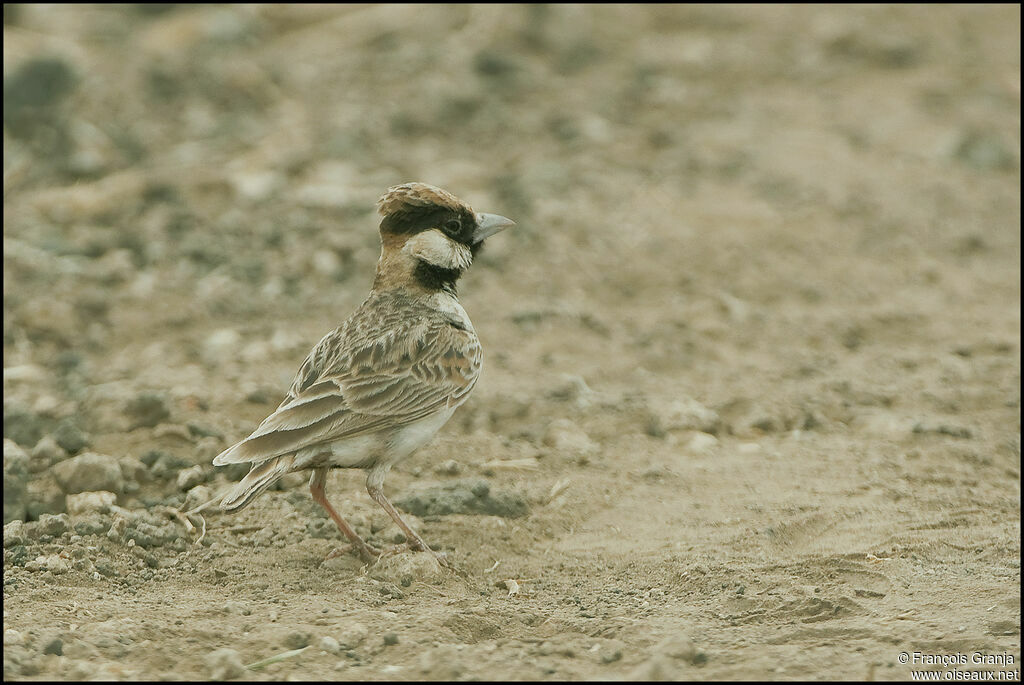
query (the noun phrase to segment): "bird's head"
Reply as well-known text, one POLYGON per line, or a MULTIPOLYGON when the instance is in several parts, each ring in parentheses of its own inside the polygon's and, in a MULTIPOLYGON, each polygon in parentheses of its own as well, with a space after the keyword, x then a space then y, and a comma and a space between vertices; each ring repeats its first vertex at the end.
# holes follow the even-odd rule
POLYGON ((515 224, 509 219, 495 214, 477 213, 469 205, 443 189, 423 183, 408 183, 390 188, 378 202, 378 209, 383 218, 380 225, 382 252, 378 266, 376 286, 399 284, 421 287, 429 290, 454 289, 456 281, 469 266, 487 238, 515 224))

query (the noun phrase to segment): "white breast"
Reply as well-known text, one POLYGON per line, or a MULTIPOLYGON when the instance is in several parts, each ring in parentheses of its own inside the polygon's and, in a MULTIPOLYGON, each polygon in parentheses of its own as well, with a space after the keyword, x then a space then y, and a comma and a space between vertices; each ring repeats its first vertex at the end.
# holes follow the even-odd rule
POLYGON ((456 407, 449 407, 437 413, 414 422, 394 431, 389 442, 389 448, 386 454, 382 454, 382 460, 390 464, 395 464, 408 456, 414 451, 428 442, 449 419, 454 412, 456 407))

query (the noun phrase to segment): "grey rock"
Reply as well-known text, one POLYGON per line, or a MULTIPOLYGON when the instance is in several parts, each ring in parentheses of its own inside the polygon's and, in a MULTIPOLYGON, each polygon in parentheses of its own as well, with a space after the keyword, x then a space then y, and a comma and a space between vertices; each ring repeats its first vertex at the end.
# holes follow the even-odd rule
POLYGON ((116 501, 116 496, 114 493, 105 491, 96 491, 92 492, 85 492, 67 496, 66 504, 68 513, 76 516, 94 513, 108 513, 116 501))
POLYGON ((67 494, 95 491, 107 491, 120 494, 124 489, 124 480, 118 460, 111 456, 92 453, 86 453, 61 462, 54 466, 52 470, 61 489, 67 494))
POLYGON ((329 636, 325 636, 320 639, 319 646, 321 650, 330 654, 335 655, 339 654, 341 650, 339 642, 334 638, 329 636))
POLYGON ((54 439, 60 447, 73 455, 90 445, 90 438, 83 432, 74 419, 68 418, 62 420, 57 426, 53 434, 54 439))
POLYGON ((177 486, 179 490, 186 491, 206 481, 207 475, 203 467, 198 465, 190 468, 179 471, 177 475, 177 486))
POLYGON ((52 423, 36 414, 18 406, 9 407, 5 406, 4 410, 3 427, 4 437, 9 439, 20 445, 27 446, 34 446, 52 423))
POLYGON ((25 544, 26 538, 26 527, 23 521, 19 520, 14 520, 4 525, 3 534, 3 544, 5 549, 7 548, 25 544))
POLYGON ((300 649, 309 645, 313 636, 309 632, 301 631, 294 631, 287 635, 284 641, 285 646, 289 649, 300 649))
POLYGON ((240 677, 245 674, 245 668, 240 656, 236 650, 228 648, 223 648, 210 653, 205 660, 209 675, 211 680, 228 680, 240 677))
POLYGON ((420 517, 434 515, 461 514, 475 514, 492 515, 513 518, 524 516, 528 511, 528 504, 522 496, 513 492, 493 492, 485 480, 463 480, 415 491, 401 496, 395 500, 395 504, 403 510, 420 517))
POLYGON ((37 519, 46 514, 59 514, 66 511, 66 498, 64 493, 55 481, 52 475, 48 473, 30 482, 28 488, 28 495, 27 514, 29 519, 37 519))
POLYGON ((30 470, 34 473, 38 473, 67 458, 69 453, 58 444, 55 438, 51 435, 44 435, 36 444, 31 453, 32 460, 30 464, 30 470))
POLYGON ((383 639, 383 644, 386 646, 391 646, 399 644, 399 635, 395 632, 389 632, 384 634, 383 639))
POLYGON ((128 402, 125 407, 125 414, 132 420, 131 429, 142 427, 152 428, 165 421, 171 416, 169 401, 166 395, 162 393, 145 392, 140 394, 128 402))
POLYGON ((60 636, 44 636, 42 640, 40 640, 42 654, 47 655, 63 655, 63 642, 60 636))
POLYGON ((42 514, 39 518, 37 525, 37 529, 40 534, 50 535, 56 537, 62 535, 70 529, 70 520, 67 514, 63 513, 59 514, 42 514))
POLYGON ((27 489, 29 457, 22 448, 12 440, 4 439, 4 488, 3 492, 4 516, 4 524, 14 520, 25 520, 27 515, 28 495, 27 489))
POLYGON ((348 624, 336 637, 341 649, 348 650, 355 649, 367 639, 369 632, 366 626, 359 622, 348 624))

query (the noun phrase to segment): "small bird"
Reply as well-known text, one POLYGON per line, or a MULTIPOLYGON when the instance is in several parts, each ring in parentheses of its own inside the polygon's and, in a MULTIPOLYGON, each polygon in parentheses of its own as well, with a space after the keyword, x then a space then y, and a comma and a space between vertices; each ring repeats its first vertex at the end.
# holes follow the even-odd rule
POLYGON ((367 470, 366 490, 399 526, 412 549, 431 552, 446 566, 444 557, 432 551, 402 518, 382 490, 388 470, 431 439, 466 399, 478 380, 482 361, 481 344, 455 290, 459 277, 469 268, 487 238, 515 224, 509 218, 477 212, 449 192, 426 183, 409 183, 392 187, 379 199, 381 251, 370 295, 343 324, 322 338, 305 359, 282 403, 248 437, 225 450, 213 460, 214 466, 251 462, 251 471, 220 501, 223 511, 239 511, 286 473, 312 470, 309 486, 313 500, 323 506, 356 553, 369 564, 383 553, 363 540, 329 503, 325 491, 326 476, 331 468, 359 468, 367 470))

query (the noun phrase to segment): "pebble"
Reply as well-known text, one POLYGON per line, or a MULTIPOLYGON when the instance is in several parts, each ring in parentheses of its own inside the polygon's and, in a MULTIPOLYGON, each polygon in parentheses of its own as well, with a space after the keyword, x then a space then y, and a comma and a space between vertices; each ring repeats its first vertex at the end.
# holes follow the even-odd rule
POLYGON ((245 673, 245 668, 240 656, 236 650, 228 648, 221 648, 207 655, 205 662, 209 672, 209 676, 211 680, 228 680, 240 677, 245 673))
POLYGON ((295 631, 288 634, 284 640, 284 645, 291 650, 304 648, 309 645, 312 639, 312 635, 308 632, 302 631, 295 631))
POLYGON ((714 434, 719 431, 721 421, 718 413, 706 407, 692 398, 682 397, 652 407, 653 419, 658 429, 663 432, 682 431, 698 431, 703 433, 714 434))
POLYGON ((27 516, 28 494, 27 486, 29 473, 28 472, 29 458, 26 452, 15 442, 5 438, 3 443, 4 451, 4 486, 3 491, 4 521, 5 525, 14 520, 24 520, 27 516))
POLYGON ((39 518, 37 526, 37 531, 41 534, 49 535, 57 537, 68 531, 70 527, 70 519, 66 513, 56 514, 42 514, 39 518))
POLYGON ((3 534, 3 544, 5 549, 13 546, 25 544, 26 536, 26 524, 21 520, 14 520, 4 525, 3 534))
POLYGON ((694 432, 686 442, 685 447, 687 451, 696 454, 704 454, 710 451, 720 443, 714 435, 702 432, 694 432))
POLYGON ((90 439, 80 428, 77 424, 74 419, 66 418, 59 423, 53 434, 53 437, 58 446, 70 453, 75 454, 90 445, 90 439))
POLYGON ((166 395, 162 393, 144 392, 129 401, 123 410, 132 420, 131 429, 142 427, 152 428, 165 421, 171 416, 169 401, 166 395))
POLYGON ((205 470, 202 466, 197 465, 190 468, 182 470, 177 474, 177 485, 178 489, 184 491, 189 490, 198 485, 206 481, 207 477, 205 470))
POLYGON ((434 681, 455 681, 465 672, 466 667, 458 650, 452 645, 442 645, 424 652, 420 658, 420 669, 427 679, 434 681))
POLYGON ((210 487, 203 485, 197 485, 188 490, 182 509, 188 511, 200 505, 209 501, 213 498, 213 492, 210 487))
POLYGON ((116 501, 116 496, 113 492, 105 491, 93 491, 68 495, 66 504, 68 513, 77 516, 92 513, 108 513, 116 501))
POLYGON ((248 605, 242 602, 234 600, 228 600, 225 604, 223 608, 226 613, 242 616, 246 616, 251 615, 252 612, 248 605))
POLYGON ((44 637, 40 641, 42 654, 47 655, 57 655, 59 656, 63 654, 63 642, 61 638, 57 636, 44 637))
POLYGON ((705 653, 698 649, 692 641, 686 637, 672 637, 663 641, 656 647, 655 652, 669 657, 675 659, 684 661, 694 665, 700 665, 706 663, 707 657, 705 653))
MULTIPOLYGON (((17 444, 26 446, 35 445, 43 435, 48 421, 34 412, 16 406, 10 408, 4 407, 3 426, 4 436, 17 444)), ((8 370, 4 369, 4 376, 6 381, 8 377, 8 370)))
POLYGON ((559 452, 583 461, 588 460, 598 453, 599 447, 586 433, 573 422, 566 418, 560 418, 553 421, 548 427, 543 439, 544 444, 559 452))
POLYGON ((361 623, 356 622, 348 625, 336 636, 340 649, 347 650, 355 649, 367 639, 369 632, 366 626, 361 623))
POLYGON ((337 655, 341 652, 340 644, 337 639, 329 636, 323 636, 319 643, 319 648, 328 654, 337 655))
POLYGON ((30 482, 28 488, 28 500, 26 512, 29 519, 37 519, 45 514, 59 514, 66 511, 66 497, 63 491, 57 484, 51 474, 47 474, 30 482))
POLYGON ((5 629, 4 631, 3 646, 8 647, 18 646, 23 645, 24 639, 21 633, 13 629, 5 629))
POLYGON ((399 641, 399 635, 395 632, 389 632, 383 635, 383 644, 386 646, 390 646, 397 645, 399 641))
POLYGON ((65 493, 70 494, 95 491, 123 492, 124 480, 118 460, 111 456, 92 453, 85 453, 59 463, 52 468, 58 484, 65 493))
POLYGON ((455 460, 449 459, 436 467, 435 472, 441 475, 458 475, 462 470, 462 465, 455 460))
POLYGON ((369 574, 371 578, 406 587, 410 586, 413 580, 428 583, 433 583, 441 580, 445 577, 446 573, 432 553, 423 552, 411 552, 387 555, 381 559, 370 569, 369 574))
POLYGON ((31 453, 32 459, 30 470, 34 473, 38 473, 63 460, 68 457, 68 452, 58 444, 55 438, 51 435, 44 435, 36 444, 31 453))

